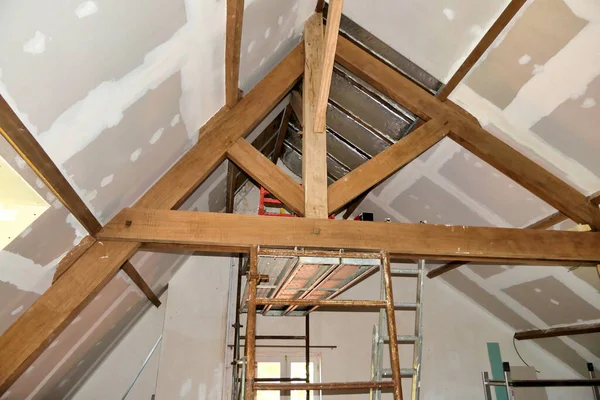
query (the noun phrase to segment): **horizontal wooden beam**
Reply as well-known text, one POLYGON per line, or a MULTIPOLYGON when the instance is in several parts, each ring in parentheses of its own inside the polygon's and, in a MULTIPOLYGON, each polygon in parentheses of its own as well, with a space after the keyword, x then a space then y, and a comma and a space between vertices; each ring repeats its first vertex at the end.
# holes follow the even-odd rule
POLYGON ((596 229, 600 229, 600 210, 594 206, 580 193, 569 185, 491 134, 457 110, 436 98, 393 69, 343 37, 339 37, 336 58, 339 63, 362 79, 424 120, 439 118, 450 121, 450 137, 477 156, 509 177, 547 203, 577 222, 589 224, 596 229))
POLYGON ((329 186, 328 191, 328 209, 330 214, 338 211, 372 187, 386 179, 444 138, 449 131, 446 121, 436 120, 430 121, 401 139, 396 143, 352 171, 329 186))
POLYGON ((245 140, 241 138, 234 143, 227 151, 227 157, 243 170, 251 177, 275 196, 293 211, 297 214, 303 216, 305 208, 304 199, 304 192, 300 186, 294 180, 245 140))
POLYGON ((568 336, 584 334, 596 333, 600 332, 600 322, 596 323, 585 323, 573 324, 564 326, 545 329, 537 329, 520 331, 515 333, 514 337, 518 340, 526 340, 564 336, 568 336))
POLYGON ((294 383, 258 382, 254 382, 254 390, 324 390, 345 391, 352 390, 354 391, 361 390, 394 388, 394 382, 390 381, 384 381, 380 382, 372 381, 366 381, 362 382, 343 382, 321 383, 294 383))
POLYGON ((57 281, 40 296, 37 301, 0 336, 0 393, 4 393, 10 386, 88 303, 118 272, 122 264, 134 254, 138 247, 137 243, 128 243, 96 241, 57 281))
POLYGON ((434 225, 299 218, 271 218, 260 216, 128 208, 123 210, 99 233, 99 237, 105 239, 144 242, 230 246, 300 247, 322 249, 339 249, 369 251, 387 250, 395 257, 480 261, 489 260, 511 263, 525 263, 530 260, 542 262, 600 262, 600 233, 528 230, 518 229, 434 225))
MULTIPOLYGON (((560 212, 556 212, 549 216, 535 222, 524 228, 525 229, 540 229, 544 230, 552 227, 559 223, 566 221, 569 218, 560 212)), ((469 263, 470 262, 454 261, 440 267, 430 270, 427 274, 427 278, 435 278, 445 273, 458 268, 469 263)), ((593 205, 597 206, 600 201, 600 191, 587 198, 593 205)), ((600 266, 599 268, 599 276, 600 274, 600 266)))

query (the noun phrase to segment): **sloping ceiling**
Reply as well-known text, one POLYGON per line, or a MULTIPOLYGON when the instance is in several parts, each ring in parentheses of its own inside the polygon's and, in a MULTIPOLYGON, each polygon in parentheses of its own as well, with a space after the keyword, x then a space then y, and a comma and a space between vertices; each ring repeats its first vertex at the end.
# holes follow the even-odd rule
MULTIPOLYGON (((196 141, 199 128, 224 105, 224 63, 225 1, 157 0, 144 1, 82 0, 53 4, 40 0, 4 0, 0 5, 0 93, 34 135, 99 220, 106 223, 120 208, 130 205, 196 141)), ((582 0, 537 0, 527 7, 514 26, 451 97, 481 120, 485 127, 588 194, 600 188, 600 166, 596 155, 600 140, 593 131, 600 69, 598 5, 582 0), (545 31, 539 20, 548 19, 553 32, 545 31), (532 43, 547 43, 540 49, 532 43)), ((447 139, 374 190, 361 205, 361 210, 374 212, 378 220, 388 216, 396 220, 519 227, 555 211, 447 139)), ((346 0, 345 14, 440 80, 445 82, 508 2, 466 0, 411 2, 346 0)), ((600 301, 597 290, 583 280, 582 274, 561 269, 484 267, 465 267, 444 276, 448 282, 516 329, 600 316, 600 301)), ((3 399, 62 398, 93 369, 94 364, 148 303, 121 272, 55 341, 7 393, 3 399)), ((49 287, 58 260, 87 233, 4 141, 0 141, 0 153, 53 206, 16 240, 0 252, 0 333, 4 330, 49 287)), ((312 13, 314 1, 246 0, 241 57, 240 86, 246 93, 300 40, 304 21, 312 13)), ((155 290, 161 291, 184 257, 140 252, 132 261, 155 290)), ((224 209, 226 167, 221 165, 182 208, 216 211, 224 209)), ((582 360, 598 361, 597 347, 570 339, 549 339, 547 348, 574 368, 583 369, 582 360)), ((260 128, 265 128, 281 110, 281 105, 260 128)))

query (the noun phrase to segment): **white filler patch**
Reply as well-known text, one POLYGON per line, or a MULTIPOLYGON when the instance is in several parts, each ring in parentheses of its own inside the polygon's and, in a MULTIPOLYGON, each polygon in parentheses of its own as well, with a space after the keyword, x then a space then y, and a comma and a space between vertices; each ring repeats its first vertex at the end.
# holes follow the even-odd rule
POLYGON ((91 1, 86 1, 82 3, 75 9, 75 13, 79 19, 84 18, 96 13, 98 10, 98 8, 95 2, 91 1))
POLYGON ((522 56, 518 61, 520 65, 524 65, 528 64, 531 60, 532 59, 530 55, 526 54, 522 56))
POLYGON ((453 10, 448 8, 444 8, 446 9, 443 9, 443 12, 446 17, 449 21, 453 21, 455 17, 455 14, 453 10))
POLYGON ((32 54, 40 54, 44 52, 46 47, 46 35, 39 31, 36 31, 35 35, 28 41, 24 44, 23 49, 24 52, 32 54))

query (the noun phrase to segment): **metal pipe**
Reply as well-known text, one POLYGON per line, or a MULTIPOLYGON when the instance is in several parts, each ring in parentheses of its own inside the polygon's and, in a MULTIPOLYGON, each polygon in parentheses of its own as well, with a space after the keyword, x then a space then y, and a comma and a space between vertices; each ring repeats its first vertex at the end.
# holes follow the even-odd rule
MULTIPOLYGON (((306 372, 305 379, 306 383, 310 383, 310 322, 309 315, 311 314, 306 314, 305 319, 305 374, 306 372)), ((310 400, 310 392, 308 389, 306 392, 306 400, 310 400)))
POLYGON ((375 259, 380 259, 380 254, 371 252, 347 252, 343 250, 332 251, 322 250, 308 250, 302 249, 298 250, 286 249, 269 249, 261 247, 259 253, 261 256, 278 257, 322 257, 345 258, 375 259))
MULTIPOLYGON (((238 361, 240 357, 240 328, 241 300, 242 272, 243 258, 242 254, 239 254, 238 259, 238 273, 236 293, 236 313, 234 325, 234 347, 232 365, 233 365, 232 372, 232 384, 234 389, 236 389, 239 383, 239 377, 240 367, 238 361)), ((239 397, 235 390, 232 390, 232 400, 236 400, 235 396, 239 397)))
POLYGON ((288 378, 282 377, 280 378, 255 378, 254 382, 293 382, 297 381, 300 382, 304 382, 306 378, 288 378))
MULTIPOLYGON (((589 362, 591 363, 587 363, 588 371, 590 379, 596 379, 595 371, 593 363, 589 362)), ((592 386, 593 396, 594 396, 594 400, 600 400, 600 396, 599 387, 597 386, 592 386)))
POLYGON ((256 351, 255 347, 256 325, 256 306, 257 286, 259 278, 258 271, 258 262, 257 247, 253 246, 251 249, 249 263, 249 272, 247 276, 249 293, 247 310, 246 335, 246 341, 245 346, 247 354, 246 379, 246 398, 252 400, 255 398, 254 385, 254 380, 256 376, 256 351))
MULTIPOLYGON (((285 348, 304 349, 306 345, 255 345, 255 348, 285 348)), ((337 349, 337 346, 333 345, 313 345, 309 347, 312 349, 337 349)), ((233 347, 233 345, 228 345, 229 349, 233 347)), ((245 345, 241 345, 242 348, 245 345)))
POLYGON ((511 381, 510 366, 508 362, 503 362, 503 368, 505 383, 505 385, 507 393, 507 398, 508 400, 512 400, 513 398, 512 394, 511 387, 512 382, 511 381))
MULTIPOLYGON (((387 301, 367 300, 340 300, 296 299, 284 299, 262 298, 257 298, 255 303, 258 305, 265 305, 284 306, 288 305, 305 306, 316 306, 349 307, 364 307, 383 308, 387 307, 387 301)), ((394 307, 393 303, 391 307, 394 307)))
POLYGON ((239 396, 240 400, 244 400, 246 397, 246 379, 245 381, 246 371, 247 361, 246 357, 242 357, 242 369, 240 390, 240 394, 239 396))
POLYGON ((256 382, 254 385, 255 390, 359 390, 376 388, 380 389, 385 388, 392 388, 396 385, 391 381, 377 382, 366 381, 368 382, 352 382, 330 383, 266 383, 256 382))
POLYGON ((415 376, 412 380, 412 389, 411 394, 412 400, 419 400, 420 394, 420 381, 421 369, 422 347, 423 338, 422 334, 423 324, 423 294, 424 284, 425 264, 425 260, 422 259, 418 261, 417 287, 416 294, 416 303, 417 307, 415 315, 415 331, 414 333, 417 339, 414 344, 413 359, 413 368, 415 371, 415 376))
MULTIPOLYGON (((379 339, 378 330, 378 325, 374 325, 373 328, 372 349, 371 360, 371 372, 370 376, 372 381, 376 381, 376 361, 377 348, 379 339)), ((374 390, 371 390, 369 396, 369 400, 374 400, 375 392, 374 390)))
MULTIPOLYGON (((307 338, 304 336, 297 336, 277 335, 256 335, 254 340, 304 340, 307 338)), ((245 341, 246 337, 247 336, 243 335, 239 338, 245 341)))
POLYGON ((485 400, 492 400, 492 396, 491 391, 489 376, 488 372, 483 372, 482 375, 482 379, 484 388, 484 392, 485 400))
POLYGON ((392 373, 394 400, 402 400, 403 396, 401 386, 401 381, 400 366, 395 317, 394 299, 393 294, 390 262, 388 253, 384 252, 382 255, 382 261, 384 277, 384 284, 386 296, 386 310, 389 342, 390 360, 392 373))
POLYGON ((122 400, 125 400, 128 395, 132 389, 143 370, 149 361, 154 352, 155 351, 162 340, 162 335, 161 335, 156 342, 144 361, 140 369, 137 373, 135 377, 125 393, 122 397, 122 400))

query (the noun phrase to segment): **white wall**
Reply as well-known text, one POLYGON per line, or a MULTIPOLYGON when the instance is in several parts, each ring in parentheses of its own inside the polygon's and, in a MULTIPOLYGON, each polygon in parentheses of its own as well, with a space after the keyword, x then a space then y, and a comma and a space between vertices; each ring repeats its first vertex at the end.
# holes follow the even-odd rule
MULTIPOLYGON (((162 304, 159 308, 153 307, 149 308, 111 353, 78 390, 72 398, 76 400, 91 400, 120 399, 124 395, 142 367, 143 363, 162 334, 167 298, 167 292, 160 297, 162 304)), ((149 400, 154 393, 160 353, 160 343, 126 398, 126 400, 149 400)))

